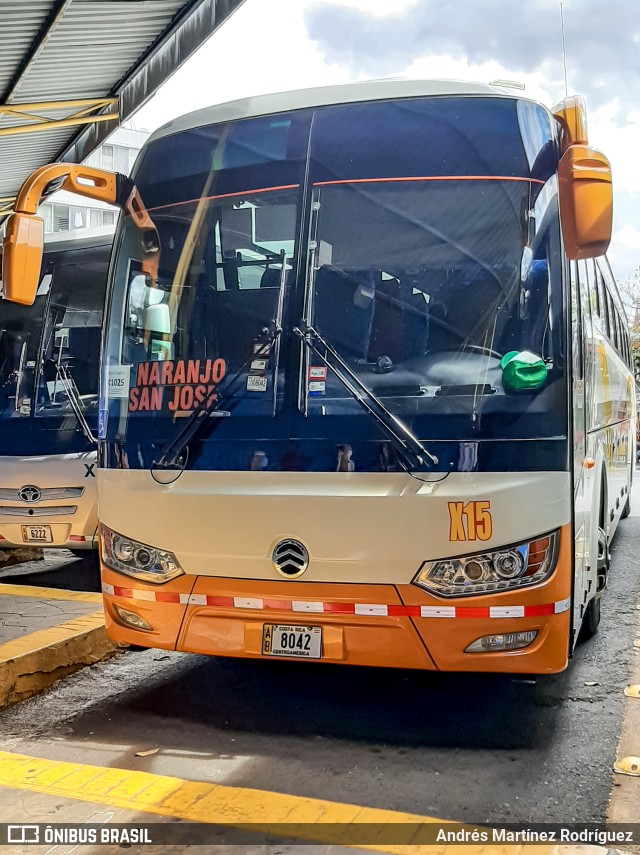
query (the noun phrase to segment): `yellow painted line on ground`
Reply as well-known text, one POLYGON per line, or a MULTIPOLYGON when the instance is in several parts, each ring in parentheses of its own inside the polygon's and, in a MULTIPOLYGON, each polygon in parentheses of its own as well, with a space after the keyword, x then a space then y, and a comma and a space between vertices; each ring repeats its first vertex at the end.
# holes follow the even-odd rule
POLYGON ((8 661, 64 642, 104 626, 104 614, 101 610, 84 616, 76 617, 63 623, 27 634, 0 645, 0 666, 8 661))
MULTIPOLYGON (((0 787, 33 792, 146 812, 193 822, 214 823, 232 827, 245 827, 248 823, 255 832, 284 834, 282 825, 287 824, 286 836, 321 843, 331 843, 403 855, 423 855, 430 850, 445 855, 469 855, 469 846, 436 844, 429 846, 408 843, 404 845, 359 843, 357 825, 366 824, 380 827, 380 835, 389 824, 442 824, 442 820, 430 817, 271 792, 191 781, 152 773, 49 760, 0 751, 0 787)), ((522 852, 522 846, 488 844, 473 847, 476 855, 481 851, 511 855, 522 852)), ((536 847, 536 855, 557 855, 561 847, 544 845, 536 847)))
POLYGON ((98 593, 64 590, 35 586, 26 586, 0 583, 0 596, 6 596, 29 597, 40 599, 72 601, 79 602, 98 603, 102 603, 102 595, 98 593))

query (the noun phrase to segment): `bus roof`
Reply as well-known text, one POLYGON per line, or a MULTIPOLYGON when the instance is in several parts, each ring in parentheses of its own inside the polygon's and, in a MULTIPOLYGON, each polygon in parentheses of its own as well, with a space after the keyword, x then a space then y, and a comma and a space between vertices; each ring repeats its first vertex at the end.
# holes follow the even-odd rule
POLYGON ((415 79, 389 78, 282 92, 246 98, 204 108, 175 119, 159 128, 150 138, 147 144, 165 136, 197 127, 299 109, 367 101, 435 96, 465 95, 502 97, 536 102, 515 90, 502 86, 443 79, 415 79))

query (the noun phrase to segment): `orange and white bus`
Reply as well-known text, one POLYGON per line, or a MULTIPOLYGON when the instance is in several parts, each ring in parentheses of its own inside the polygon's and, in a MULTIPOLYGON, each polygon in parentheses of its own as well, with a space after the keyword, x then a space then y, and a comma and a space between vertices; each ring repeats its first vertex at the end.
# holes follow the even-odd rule
POLYGON ((607 158, 588 146, 582 102, 570 98, 553 111, 508 89, 444 81, 375 81, 260 97, 212 107, 171 122, 152 135, 140 156, 131 182, 94 170, 80 182, 78 168, 59 164, 34 177, 4 241, 14 298, 29 301, 27 272, 38 254, 38 228, 30 198, 66 168, 67 187, 123 206, 112 258, 103 351, 98 485, 103 589, 108 631, 112 638, 137 645, 234 657, 311 659, 319 662, 447 670, 549 673, 565 669, 580 631, 595 632, 607 578, 609 546, 619 520, 628 511, 633 459, 635 401, 624 312, 604 256, 611 234, 611 175, 607 158))

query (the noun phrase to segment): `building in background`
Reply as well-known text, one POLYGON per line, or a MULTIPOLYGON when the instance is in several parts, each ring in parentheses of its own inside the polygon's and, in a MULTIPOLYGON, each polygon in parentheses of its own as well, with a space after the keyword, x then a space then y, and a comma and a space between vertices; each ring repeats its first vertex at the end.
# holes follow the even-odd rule
MULTIPOLYGON (((118 212, 116 207, 97 201, 82 202, 80 196, 64 191, 59 191, 51 196, 38 210, 44 221, 45 234, 103 226, 115 225, 118 212)), ((149 135, 147 131, 120 128, 86 160, 87 165, 129 175, 137 155, 149 135)))

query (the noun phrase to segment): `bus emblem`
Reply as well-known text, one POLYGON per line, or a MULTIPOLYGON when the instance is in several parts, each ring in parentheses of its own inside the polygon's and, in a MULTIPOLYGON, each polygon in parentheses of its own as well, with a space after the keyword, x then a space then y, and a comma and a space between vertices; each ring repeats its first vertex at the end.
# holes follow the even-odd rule
POLYGON ((28 503, 35 503, 40 501, 42 494, 40 489, 34 485, 25 485, 18 490, 18 495, 21 500, 28 503))
POLYGON ((272 557, 273 564, 277 572, 281 575, 287 578, 294 578, 303 574, 309 566, 309 555, 305 546, 297 540, 291 539, 287 539, 279 542, 273 550, 272 557))

